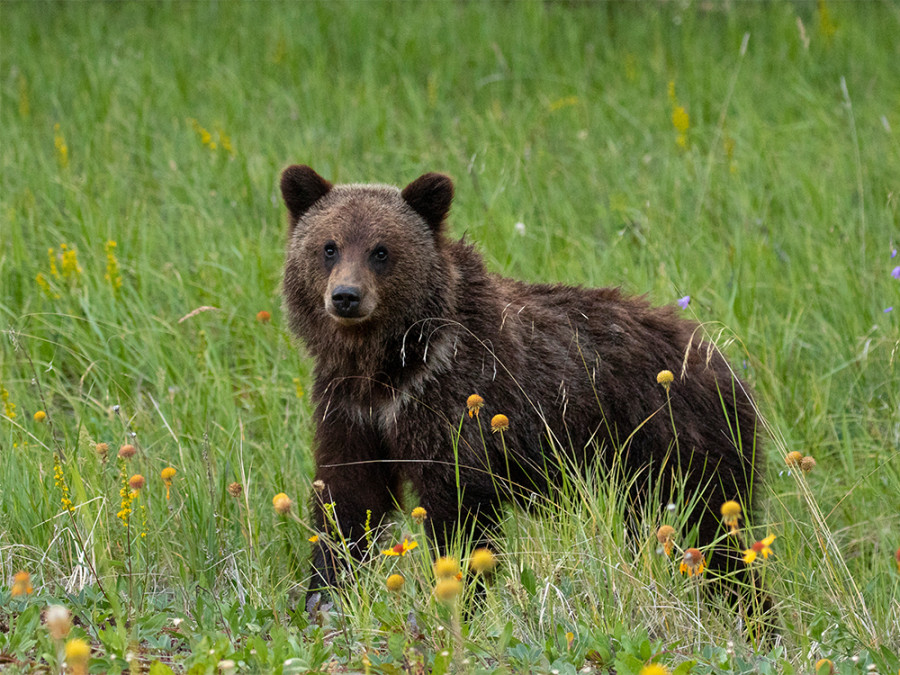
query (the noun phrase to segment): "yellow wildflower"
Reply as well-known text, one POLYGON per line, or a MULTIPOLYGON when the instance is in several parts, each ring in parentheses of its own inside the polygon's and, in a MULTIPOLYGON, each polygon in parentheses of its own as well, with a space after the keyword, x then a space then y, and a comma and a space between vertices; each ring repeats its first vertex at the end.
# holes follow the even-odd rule
POLYGON ((667 525, 662 525, 657 531, 656 536, 659 543, 661 545, 666 556, 670 556, 673 549, 676 533, 674 527, 667 525))
POLYGON ((642 668, 639 672, 639 675, 669 675, 670 673, 669 669, 663 665, 658 663, 650 663, 642 668))
POLYGON ((470 561, 470 566, 475 572, 485 574, 491 572, 495 567, 497 563, 496 557, 493 552, 486 548, 480 548, 473 551, 470 561))
POLYGON ((57 160, 61 168, 66 169, 69 164, 69 160, 68 147, 64 136, 61 130, 60 124, 56 123, 54 126, 54 143, 57 154, 57 160))
POLYGON ((477 417, 481 408, 484 406, 484 400, 479 394, 473 394, 468 397, 466 404, 469 417, 477 417))
POLYGON ((425 508, 419 506, 412 509, 411 516, 417 524, 422 524, 427 516, 427 512, 425 508))
POLYGON ((46 411, 41 410, 36 411, 33 416, 34 421, 40 423, 45 421, 47 417, 46 411))
POLYGON ((292 500, 284 493, 278 493, 273 498, 273 507, 278 514, 284 515, 288 513, 292 506, 292 500))
POLYGON ((166 489, 166 499, 169 500, 170 498, 170 490, 173 480, 173 479, 177 472, 174 467, 169 466, 165 468, 161 471, 161 477, 164 482, 166 489))
POLYGON ((18 597, 26 595, 31 595, 33 592, 33 587, 31 583, 30 574, 26 571, 23 570, 16 573, 13 578, 13 583, 11 589, 11 597, 18 597))
POLYGON ((454 577, 446 577, 439 580, 435 586, 434 591, 435 596, 440 602, 448 603, 452 602, 457 596, 461 590, 462 586, 461 582, 454 577))
POLYGON ((721 512, 724 524, 730 528, 730 534, 736 534, 738 531, 738 522, 741 515, 741 507, 739 503, 730 499, 721 505, 721 512))
POLYGON ((15 411, 16 405, 9 400, 9 391, 4 387, 0 386, 0 401, 2 401, 4 410, 4 414, 8 419, 13 419, 17 416, 15 411))
POLYGON ((766 560, 773 551, 770 547, 777 535, 771 534, 761 541, 757 541, 750 549, 745 550, 743 559, 746 564, 750 564, 755 561, 759 554, 766 560))
POLYGON ((689 548, 684 553, 683 559, 680 565, 680 572, 689 576, 699 575, 703 573, 706 567, 705 558, 701 551, 695 548, 689 548))
POLYGON ((657 375, 657 383, 661 385, 668 391, 671 384, 674 380, 674 374, 669 370, 661 370, 657 375))
POLYGON ((61 492, 61 503, 64 508, 69 511, 74 511, 74 507, 72 502, 69 497, 69 490, 62 467, 60 458, 58 454, 54 454, 54 478, 56 487, 59 487, 61 492))
POLYGON ((319 539, 319 534, 315 534, 308 538, 308 542, 313 543, 313 544, 318 543, 319 539))
POLYGON ((105 278, 112 288, 115 293, 122 285, 122 281, 119 264, 115 254, 116 241, 108 240, 105 245, 106 258, 107 260, 105 278))
POLYGON ((452 557, 446 556, 438 558, 434 563, 433 568, 434 573, 437 578, 454 577, 459 573, 459 563, 452 557))
POLYGON ((789 466, 793 467, 799 465, 802 460, 803 456, 799 451, 792 451, 787 454, 785 458, 785 463, 789 466))
POLYGON ((382 551, 382 554, 388 556, 404 556, 409 551, 417 547, 419 545, 414 541, 410 542, 406 537, 403 542, 396 545, 388 549, 382 551))
POLYGON ((386 586, 388 590, 392 592, 396 592, 400 590, 404 584, 405 580, 403 576, 399 574, 392 574, 387 578, 386 582, 386 586))
POLYGON ((70 672, 74 675, 86 675, 88 661, 90 654, 90 646, 86 641, 78 638, 68 640, 65 646, 65 656, 70 672))
POLYGON ((60 251, 61 269, 63 277, 67 279, 77 279, 82 273, 82 269, 78 262, 77 255, 77 250, 64 243, 60 245, 60 251))
POLYGON ((834 671, 834 665, 832 661, 828 659, 824 658, 817 661, 814 667, 816 675, 831 675, 834 671))
POLYGON ((493 416, 491 420, 491 428, 493 433, 502 432, 508 429, 509 425, 509 421, 506 415, 498 414, 493 416))

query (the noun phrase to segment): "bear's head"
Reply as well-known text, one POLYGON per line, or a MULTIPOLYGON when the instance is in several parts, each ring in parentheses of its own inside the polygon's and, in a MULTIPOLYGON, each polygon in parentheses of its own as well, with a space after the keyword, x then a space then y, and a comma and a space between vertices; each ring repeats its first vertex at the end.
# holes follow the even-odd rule
POLYGON ((424 174, 401 190, 392 186, 363 184, 333 185, 307 166, 293 165, 283 171, 280 187, 288 213, 289 230, 283 288, 288 315, 294 330, 308 341, 325 331, 336 332, 371 331, 373 326, 396 325, 430 314, 435 296, 448 281, 440 251, 443 243, 442 228, 453 198, 453 184, 449 177, 435 173, 424 174))

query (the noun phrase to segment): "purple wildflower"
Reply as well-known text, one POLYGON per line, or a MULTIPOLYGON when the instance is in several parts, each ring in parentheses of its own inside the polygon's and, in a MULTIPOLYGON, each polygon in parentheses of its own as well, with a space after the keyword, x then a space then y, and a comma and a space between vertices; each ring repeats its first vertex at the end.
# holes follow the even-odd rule
MULTIPOLYGON (((687 308, 689 304, 691 299, 689 295, 683 297, 678 299, 677 302, 678 306, 683 310, 687 308)), ((897 269, 900 270, 900 268, 897 269)))
POLYGON ((900 279, 900 266, 897 266, 892 270, 891 275, 894 279, 900 279))
POLYGON ((883 310, 884 313, 888 313, 893 311, 893 306, 890 306, 883 310))
POLYGON ((892 259, 896 257, 897 255, 897 250, 896 248, 892 248, 891 252, 891 256, 890 256, 892 259))

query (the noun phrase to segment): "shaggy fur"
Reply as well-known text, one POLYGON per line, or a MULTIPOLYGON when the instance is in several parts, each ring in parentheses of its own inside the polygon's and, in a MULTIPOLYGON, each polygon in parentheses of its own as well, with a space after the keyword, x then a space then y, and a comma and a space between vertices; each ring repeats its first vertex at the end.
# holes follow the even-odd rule
MULTIPOLYGON (((449 177, 427 173, 402 190, 384 185, 332 185, 308 167, 292 166, 283 173, 281 187, 290 218, 283 291, 290 324, 315 358, 316 478, 326 486, 317 503, 317 528, 328 530, 320 503, 330 501, 345 538, 359 541, 369 509, 373 526, 395 507, 405 481, 413 486, 439 540, 463 521, 480 536, 489 528, 501 502, 530 492, 547 493, 567 464, 590 465, 594 460, 607 461, 621 447, 626 468, 668 488, 675 469, 684 476, 689 494, 702 493, 702 505, 694 512, 702 544, 715 539, 718 529, 717 507, 727 499, 738 499, 749 509, 751 478, 758 469, 755 448, 756 416, 745 384, 735 378, 717 350, 697 339, 697 325, 678 317, 671 307, 653 308, 644 299, 623 296, 619 290, 523 283, 487 272, 480 254, 468 243, 448 239, 442 231, 454 191, 449 177), (458 496, 452 438, 459 428, 467 397, 475 392, 486 400, 479 420, 465 418, 458 446, 461 492, 458 496), (664 389, 655 378, 665 368, 676 374, 669 394, 678 436, 676 445, 664 389), (495 413, 507 414, 511 424, 503 436, 486 432, 495 413)), ((311 591, 337 584, 336 567, 321 544, 314 554, 311 591)))

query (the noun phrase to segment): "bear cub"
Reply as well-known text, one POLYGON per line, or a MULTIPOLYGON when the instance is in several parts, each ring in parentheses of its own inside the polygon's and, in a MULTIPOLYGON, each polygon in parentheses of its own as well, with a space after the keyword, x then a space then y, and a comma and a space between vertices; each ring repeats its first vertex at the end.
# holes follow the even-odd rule
MULTIPOLYGON (((473 245, 447 237, 445 223, 453 196, 453 183, 448 176, 428 172, 402 189, 380 184, 333 185, 306 165, 284 170, 280 187, 290 217, 282 293, 290 328, 303 340, 314 359, 316 527, 326 533, 336 524, 357 555, 365 555, 364 524, 375 525, 398 504, 405 482, 415 490, 439 545, 459 527, 485 539, 504 502, 550 492, 564 471, 619 460, 638 479, 635 503, 640 503, 640 490, 655 485, 665 500, 677 479, 691 496, 701 495, 693 516, 701 545, 713 541, 719 532, 718 507, 733 498, 752 511, 750 487, 762 461, 755 445, 757 418, 747 386, 735 376, 717 350, 697 337, 697 324, 678 317, 671 307, 653 308, 643 299, 623 296, 618 289, 523 283, 488 272, 473 245), (483 398, 482 418, 460 420, 473 393, 483 398), (498 412, 508 416, 509 426, 502 434, 487 433, 489 419, 498 412), (667 389, 656 381, 663 369, 675 373, 667 389)), ((324 542, 315 546, 308 602, 315 606, 321 592, 337 585, 340 568, 324 542)))

